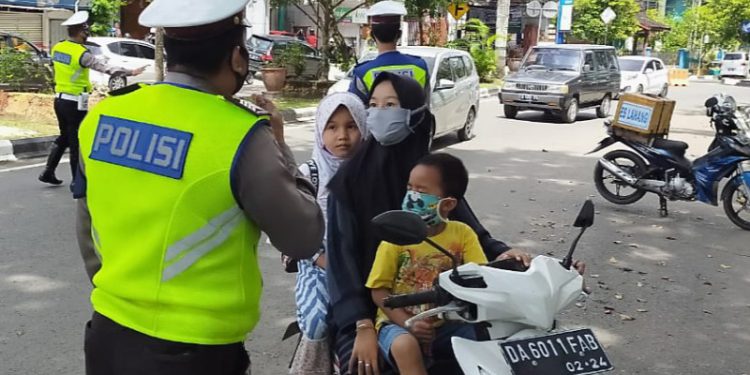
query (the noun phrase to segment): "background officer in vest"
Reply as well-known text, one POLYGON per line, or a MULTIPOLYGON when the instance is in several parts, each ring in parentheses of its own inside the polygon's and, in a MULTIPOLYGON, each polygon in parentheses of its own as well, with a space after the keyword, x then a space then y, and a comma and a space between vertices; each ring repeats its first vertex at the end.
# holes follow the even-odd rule
POLYGON ((78 133, 81 147, 81 172, 74 188, 78 203, 77 238, 94 286, 91 297, 94 313, 86 328, 85 351, 87 375, 150 374, 244 374, 250 362, 243 341, 259 319, 262 282, 257 260, 257 248, 261 231, 267 234, 274 246, 284 254, 297 258, 311 257, 323 239, 324 223, 311 182, 299 174, 292 152, 284 142, 283 121, 273 105, 261 98, 255 100, 271 112, 231 99, 242 86, 248 73, 248 55, 243 12, 248 0, 154 0, 141 14, 140 23, 147 27, 164 27, 168 73, 164 82, 151 85, 133 85, 117 91, 94 107, 84 120, 78 133))
POLYGON ((59 124, 60 134, 55 141, 50 151, 45 169, 39 177, 42 182, 58 185, 62 183, 55 175, 55 170, 66 148, 70 147, 70 165, 73 178, 78 166, 78 145, 77 132, 80 124, 86 114, 88 103, 88 95, 93 91, 89 79, 89 70, 91 69, 108 74, 121 73, 131 76, 141 74, 144 68, 132 70, 107 65, 88 51, 84 45, 89 35, 89 31, 87 23, 89 15, 87 11, 79 11, 61 24, 68 27, 69 39, 58 43, 51 49, 55 86, 55 95, 54 108, 59 124))
POLYGON ((406 8, 402 2, 389 0, 379 2, 372 6, 368 12, 371 26, 371 35, 375 40, 379 55, 373 60, 359 64, 353 70, 353 79, 348 90, 356 94, 367 104, 370 90, 378 73, 383 71, 387 71, 408 76, 416 80, 424 87, 429 99, 429 76, 427 63, 420 57, 404 54, 397 50, 397 44, 402 35, 401 27, 402 17, 407 14, 406 8))

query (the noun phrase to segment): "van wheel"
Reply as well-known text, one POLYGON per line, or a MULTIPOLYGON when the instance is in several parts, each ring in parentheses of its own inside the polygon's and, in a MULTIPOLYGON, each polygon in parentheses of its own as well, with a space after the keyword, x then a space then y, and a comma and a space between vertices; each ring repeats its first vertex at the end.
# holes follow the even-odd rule
POLYGON ((611 107, 611 100, 609 95, 605 95, 605 96, 600 104, 600 105, 596 110, 597 117, 601 118, 605 118, 609 116, 610 111, 611 107))
POLYGON ((515 119, 517 116, 518 112, 518 108, 514 106, 506 105, 504 105, 504 114, 506 118, 511 119, 515 119))
POLYGON ((563 122, 568 123, 575 123, 579 108, 577 97, 576 99, 575 97, 570 99, 565 107, 561 112, 561 118, 563 122))
POLYGON ((468 141, 474 137, 473 130, 475 124, 476 118, 476 114, 474 108, 471 108, 467 116, 466 122, 463 127, 458 133, 458 137, 460 141, 468 141))

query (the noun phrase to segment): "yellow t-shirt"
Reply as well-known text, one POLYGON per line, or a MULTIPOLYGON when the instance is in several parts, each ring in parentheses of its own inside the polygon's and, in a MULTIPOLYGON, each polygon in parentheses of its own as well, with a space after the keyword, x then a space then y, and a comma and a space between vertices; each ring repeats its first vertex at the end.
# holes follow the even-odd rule
MULTIPOLYGON (((426 242, 414 245, 400 246, 383 241, 379 246, 366 286, 371 289, 389 289, 392 294, 402 294, 419 292, 431 289, 435 280, 440 273, 451 268, 451 260, 426 242)), ((471 262, 483 264, 488 262, 476 234, 467 224, 450 220, 446 226, 445 230, 430 239, 455 255, 458 259, 460 264, 471 262)), ((407 311, 415 315, 432 307, 428 305, 406 307, 407 311)), ((385 313, 379 309, 376 324, 378 328, 388 319, 385 313)))

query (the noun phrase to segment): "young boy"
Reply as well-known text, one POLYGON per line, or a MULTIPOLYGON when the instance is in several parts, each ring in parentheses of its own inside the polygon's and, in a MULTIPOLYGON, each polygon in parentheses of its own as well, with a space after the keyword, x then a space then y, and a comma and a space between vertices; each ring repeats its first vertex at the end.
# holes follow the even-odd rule
MULTIPOLYGON (((390 309, 383 306, 383 299, 391 295, 417 292, 431 289, 435 278, 442 272, 451 269, 451 260, 425 242, 407 246, 399 246, 384 242, 379 247, 366 286, 372 290, 373 301, 379 306, 377 324, 379 345, 389 363, 396 366, 401 374, 412 375, 423 375, 427 374, 422 354, 443 358, 453 355, 450 339, 454 336, 475 339, 475 334, 473 325, 452 322, 430 321, 419 321, 409 328, 405 328, 405 321, 415 315, 430 308, 426 306, 390 309)), ((460 263, 473 262, 481 264, 487 262, 476 235, 468 225, 445 219, 465 194, 468 183, 468 173, 462 162, 458 158, 442 153, 435 153, 422 158, 410 173, 407 192, 402 205, 404 210, 418 213, 427 224, 429 238, 454 254, 460 263)))

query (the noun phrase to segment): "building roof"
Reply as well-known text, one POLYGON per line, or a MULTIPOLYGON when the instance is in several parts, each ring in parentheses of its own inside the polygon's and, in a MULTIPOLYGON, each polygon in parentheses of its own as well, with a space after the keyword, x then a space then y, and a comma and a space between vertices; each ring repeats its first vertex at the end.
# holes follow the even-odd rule
POLYGON ((665 31, 672 30, 670 26, 664 24, 651 19, 644 13, 639 13, 637 16, 641 29, 645 31, 665 31))
POLYGON ((534 48, 548 48, 563 49, 573 50, 596 49, 614 49, 614 47, 605 45, 580 44, 579 44, 551 44, 547 45, 538 45, 534 48))
MULTIPOLYGON (((42 8, 60 8, 73 10, 75 7, 76 0, 57 0, 53 1, 27 0, 0 0, 0 6, 4 5, 13 6, 44 9, 42 8)), ((90 9, 90 1, 84 0, 78 3, 79 9, 90 9)))

